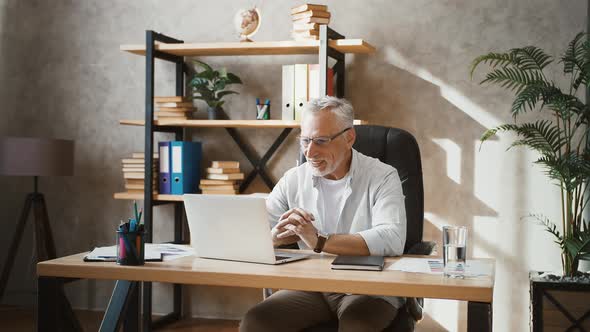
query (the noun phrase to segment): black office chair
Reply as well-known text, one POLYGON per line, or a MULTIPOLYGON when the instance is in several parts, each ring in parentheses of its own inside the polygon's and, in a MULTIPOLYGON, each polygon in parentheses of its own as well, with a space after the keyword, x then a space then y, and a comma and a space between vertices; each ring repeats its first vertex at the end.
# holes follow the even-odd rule
MULTIPOLYGON (((435 242, 422 242, 424 210, 424 200, 422 171, 420 153, 416 139, 408 132, 401 129, 370 125, 355 126, 357 138, 353 148, 366 155, 373 157, 396 168, 400 177, 405 197, 405 204, 407 220, 407 230, 404 254, 429 255, 434 250, 435 242)), ((406 302, 403 307, 399 309, 397 317, 384 332, 409 332, 414 330, 415 323, 422 319, 423 298, 406 298, 406 302)), ((327 332, 337 331, 338 322, 334 321, 306 329, 305 332, 327 332)))

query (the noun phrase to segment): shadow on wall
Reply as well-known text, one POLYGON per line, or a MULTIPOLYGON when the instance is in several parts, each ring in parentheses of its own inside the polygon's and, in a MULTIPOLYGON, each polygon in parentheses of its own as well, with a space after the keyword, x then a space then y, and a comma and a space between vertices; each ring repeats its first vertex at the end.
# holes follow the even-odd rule
MULTIPOLYGON (((441 227, 448 224, 466 226, 470 229, 468 257, 473 257, 474 248, 494 258, 510 271, 516 273, 514 285, 521 284, 519 275, 526 275, 526 267, 513 252, 507 252, 498 246, 497 238, 484 238, 474 233, 475 222, 479 217, 494 222, 493 229, 502 229, 498 223, 499 213, 480 199, 475 191, 476 169, 475 161, 481 135, 492 122, 493 114, 489 114, 447 83, 433 75, 420 65, 412 64, 400 68, 382 51, 378 51, 375 57, 356 56, 349 64, 347 70, 347 93, 356 109, 356 117, 374 124, 403 128, 414 134, 420 144, 425 188, 425 214, 424 239, 436 241, 441 249, 441 227), (465 100, 463 106, 457 99, 465 100), (448 90, 455 96, 450 98, 448 90), (471 108, 477 108, 475 114, 471 108), (364 93, 353 93, 360 90, 364 93)), ((517 238, 512 247, 517 252, 522 252, 526 246, 523 227, 514 227, 506 241, 517 238)), ((524 179, 518 179, 509 195, 517 201, 523 201, 524 179)), ((459 331, 466 329, 466 304, 459 306, 456 325, 459 331)), ((510 300, 510 305, 520 309, 526 306, 520 298, 510 300)), ((384 41, 378 49, 386 51, 394 46, 384 41)), ((510 292, 512 285, 504 285, 510 292)), ((434 328, 426 330, 437 331, 441 329, 434 328)), ((519 157, 517 164, 524 161, 519 157)))

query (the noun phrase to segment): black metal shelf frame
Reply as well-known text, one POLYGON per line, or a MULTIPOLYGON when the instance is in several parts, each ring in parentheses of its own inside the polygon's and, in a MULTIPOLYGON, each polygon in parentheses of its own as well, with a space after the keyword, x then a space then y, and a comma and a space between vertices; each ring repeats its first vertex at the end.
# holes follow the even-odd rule
MULTIPOLYGON (((183 202, 163 202, 155 201, 152 193, 153 161, 154 145, 154 132, 161 132, 175 133, 175 140, 183 140, 185 136, 185 128, 178 126, 162 126, 154 125, 154 104, 155 60, 160 59, 176 64, 176 95, 184 96, 184 75, 187 71, 184 62, 184 57, 168 54, 155 49, 156 42, 171 43, 182 43, 184 42, 153 31, 147 30, 146 35, 146 53, 145 122, 145 145, 144 220, 146 232, 146 241, 150 243, 153 239, 153 207, 162 204, 174 204, 174 243, 183 243, 183 202)), ((156 321, 152 321, 152 285, 148 282, 143 282, 142 296, 140 296, 140 283, 118 280, 114 290, 102 323, 100 331, 115 332, 123 324, 125 331, 137 331, 141 329, 146 332, 150 331, 181 318, 181 311, 182 289, 180 284, 174 284, 174 311, 156 321), (140 304, 143 310, 139 312, 140 304)), ((327 90, 327 73, 329 56, 336 60, 333 70, 336 77, 336 96, 343 97, 345 89, 345 55, 328 46, 328 39, 341 39, 345 37, 322 24, 319 34, 320 95, 326 95, 327 90)), ((261 158, 248 147, 235 128, 226 128, 228 133, 254 167, 240 186, 240 192, 244 191, 251 183, 258 174, 270 188, 274 187, 274 182, 266 172, 266 164, 290 133, 293 128, 285 128, 261 158)))

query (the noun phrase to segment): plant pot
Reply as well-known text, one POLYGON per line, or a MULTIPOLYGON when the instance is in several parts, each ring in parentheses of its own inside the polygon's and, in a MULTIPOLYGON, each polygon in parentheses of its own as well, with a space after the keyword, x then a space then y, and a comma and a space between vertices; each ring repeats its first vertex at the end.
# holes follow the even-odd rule
POLYGON ((588 260, 580 259, 578 265, 578 271, 583 272, 590 272, 590 260, 588 260))
POLYGON ((208 107, 207 109, 208 115, 208 119, 211 120, 220 120, 227 119, 227 117, 222 107, 208 107))

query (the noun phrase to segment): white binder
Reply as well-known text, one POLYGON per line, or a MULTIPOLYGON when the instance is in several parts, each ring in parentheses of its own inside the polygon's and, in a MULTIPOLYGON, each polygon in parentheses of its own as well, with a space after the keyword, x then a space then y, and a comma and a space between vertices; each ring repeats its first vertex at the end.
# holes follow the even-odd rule
POLYGON ((293 65, 283 65, 282 70, 282 115, 281 119, 287 121, 291 121, 295 120, 294 110, 295 96, 294 92, 295 66, 293 65))
POLYGON ((301 118, 301 113, 306 105, 309 99, 308 82, 308 64, 295 64, 295 78, 294 82, 295 88, 294 87, 295 101, 295 107, 294 111, 295 115, 295 120, 300 122, 301 118))

